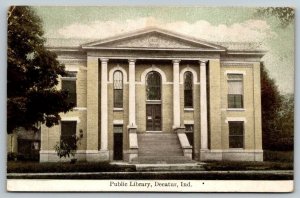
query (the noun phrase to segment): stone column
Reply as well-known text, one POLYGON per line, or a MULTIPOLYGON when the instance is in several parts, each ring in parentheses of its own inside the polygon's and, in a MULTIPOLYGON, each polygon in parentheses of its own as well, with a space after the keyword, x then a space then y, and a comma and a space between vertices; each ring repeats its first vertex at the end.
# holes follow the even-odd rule
POLYGON ((97 57, 92 57, 88 56, 87 59, 87 114, 87 142, 88 142, 87 146, 86 157, 87 161, 100 161, 99 152, 99 127, 98 123, 99 117, 99 86, 98 88, 99 82, 99 61, 97 57))
POLYGON ((179 66, 180 60, 173 60, 173 128, 176 129, 180 127, 180 95, 179 78, 179 66))
POLYGON ((128 125, 129 139, 129 152, 125 155, 125 159, 129 162, 131 162, 138 157, 138 142, 137 135, 136 116, 136 111, 135 86, 135 59, 130 59, 128 60, 129 64, 129 121, 128 125))
POLYGON ((200 65, 200 106, 201 110, 200 115, 201 133, 201 150, 207 150, 208 148, 208 132, 207 113, 207 92, 206 73, 206 60, 201 60, 199 61, 200 65))
POLYGON ((100 59, 101 61, 101 145, 100 150, 101 158, 104 160, 108 160, 109 157, 108 152, 108 102, 107 79, 107 74, 108 76, 107 69, 108 59, 106 58, 102 58, 100 59))
POLYGON ((131 128, 136 128, 136 107, 135 90, 135 59, 130 59, 129 62, 129 120, 128 127, 131 128))

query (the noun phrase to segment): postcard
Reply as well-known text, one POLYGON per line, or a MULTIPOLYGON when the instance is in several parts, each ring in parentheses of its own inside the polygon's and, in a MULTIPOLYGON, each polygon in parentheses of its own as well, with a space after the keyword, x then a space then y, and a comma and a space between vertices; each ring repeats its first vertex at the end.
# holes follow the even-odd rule
POLYGON ((197 7, 147 6, 12 6, 7 11, 8 28, 7 69, 7 191, 15 191, 131 192, 292 192, 294 184, 294 107, 295 9, 290 7, 197 7))

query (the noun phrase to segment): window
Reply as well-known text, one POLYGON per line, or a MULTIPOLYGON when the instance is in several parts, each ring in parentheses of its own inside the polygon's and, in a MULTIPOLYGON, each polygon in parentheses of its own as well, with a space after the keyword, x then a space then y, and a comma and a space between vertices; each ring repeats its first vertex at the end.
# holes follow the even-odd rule
POLYGON ((77 122, 75 121, 62 121, 61 124, 61 141, 67 144, 72 148, 75 149, 76 147, 76 126, 77 122))
POLYGON ((115 125, 113 126, 114 138, 114 146, 113 159, 116 160, 122 160, 123 158, 123 125, 115 125))
POLYGON ((244 137, 243 139, 244 133, 244 122, 242 121, 230 121, 228 122, 229 126, 229 148, 244 148, 244 137))
POLYGON ((241 74, 228 74, 228 108, 243 108, 243 75, 241 74))
POLYGON ((159 73, 154 71, 147 73, 146 86, 147 101, 148 100, 161 100, 161 77, 159 73))
POLYGON ((117 108, 123 108, 123 76, 121 71, 115 71, 113 77, 114 96, 114 107, 117 108))
POLYGON ((191 72, 185 72, 184 77, 184 107, 187 108, 192 108, 193 106, 193 76, 191 72))
POLYGON ((72 103, 76 105, 77 103, 76 86, 76 72, 68 72, 66 77, 62 77, 62 90, 67 91, 68 93, 67 101, 68 103, 72 103))

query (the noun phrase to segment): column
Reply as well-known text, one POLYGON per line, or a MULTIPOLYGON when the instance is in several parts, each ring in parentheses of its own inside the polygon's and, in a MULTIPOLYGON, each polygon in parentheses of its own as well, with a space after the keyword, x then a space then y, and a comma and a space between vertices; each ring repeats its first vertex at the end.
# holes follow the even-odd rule
POLYGON ((135 59, 130 59, 129 61, 128 59, 129 65, 129 126, 127 127, 132 128, 136 128, 136 112, 135 87, 135 59))
POLYGON ((201 133, 201 150, 207 150, 208 148, 208 132, 207 113, 207 92, 206 73, 206 60, 201 60, 199 61, 200 65, 200 109, 201 107, 200 115, 201 133))
POLYGON ((101 58, 101 151, 107 151, 108 149, 108 100, 107 93, 108 95, 107 88, 107 69, 108 59, 106 58, 101 58))
POLYGON ((179 66, 180 60, 173 60, 173 128, 175 129, 180 127, 180 97, 179 80, 179 66))
MULTIPOLYGON (((88 56, 87 59, 87 113, 87 149, 89 153, 89 155, 92 151, 94 153, 90 155, 94 155, 98 154, 99 148, 99 142, 98 138, 99 132, 99 126, 98 124, 100 111, 99 113, 99 90, 100 90, 98 86, 99 84, 99 62, 98 57, 92 57, 88 56)), ((87 158, 88 161, 92 160, 93 157, 87 158)))

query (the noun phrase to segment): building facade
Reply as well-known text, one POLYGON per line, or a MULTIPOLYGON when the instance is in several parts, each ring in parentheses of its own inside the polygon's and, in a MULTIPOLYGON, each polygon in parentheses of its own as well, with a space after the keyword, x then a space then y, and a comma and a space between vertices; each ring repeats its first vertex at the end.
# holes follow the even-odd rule
POLYGON ((145 30, 76 46, 57 47, 52 45, 48 48, 58 53, 58 60, 65 64, 68 76, 60 78, 58 89, 65 89, 69 91, 69 99, 77 105, 73 110, 65 114, 61 114, 61 124, 48 128, 42 125, 40 158, 40 162, 65 160, 58 157, 54 149, 55 145, 61 140, 66 140, 73 135, 81 136, 76 154, 77 160, 90 161, 108 161, 121 160, 134 163, 146 157, 154 157, 160 154, 162 158, 174 156, 179 153, 186 159, 192 159, 200 161, 219 160, 263 161, 261 118, 260 61, 264 53, 249 44, 234 43, 228 44, 212 43, 187 37, 163 30, 155 29, 145 30))

